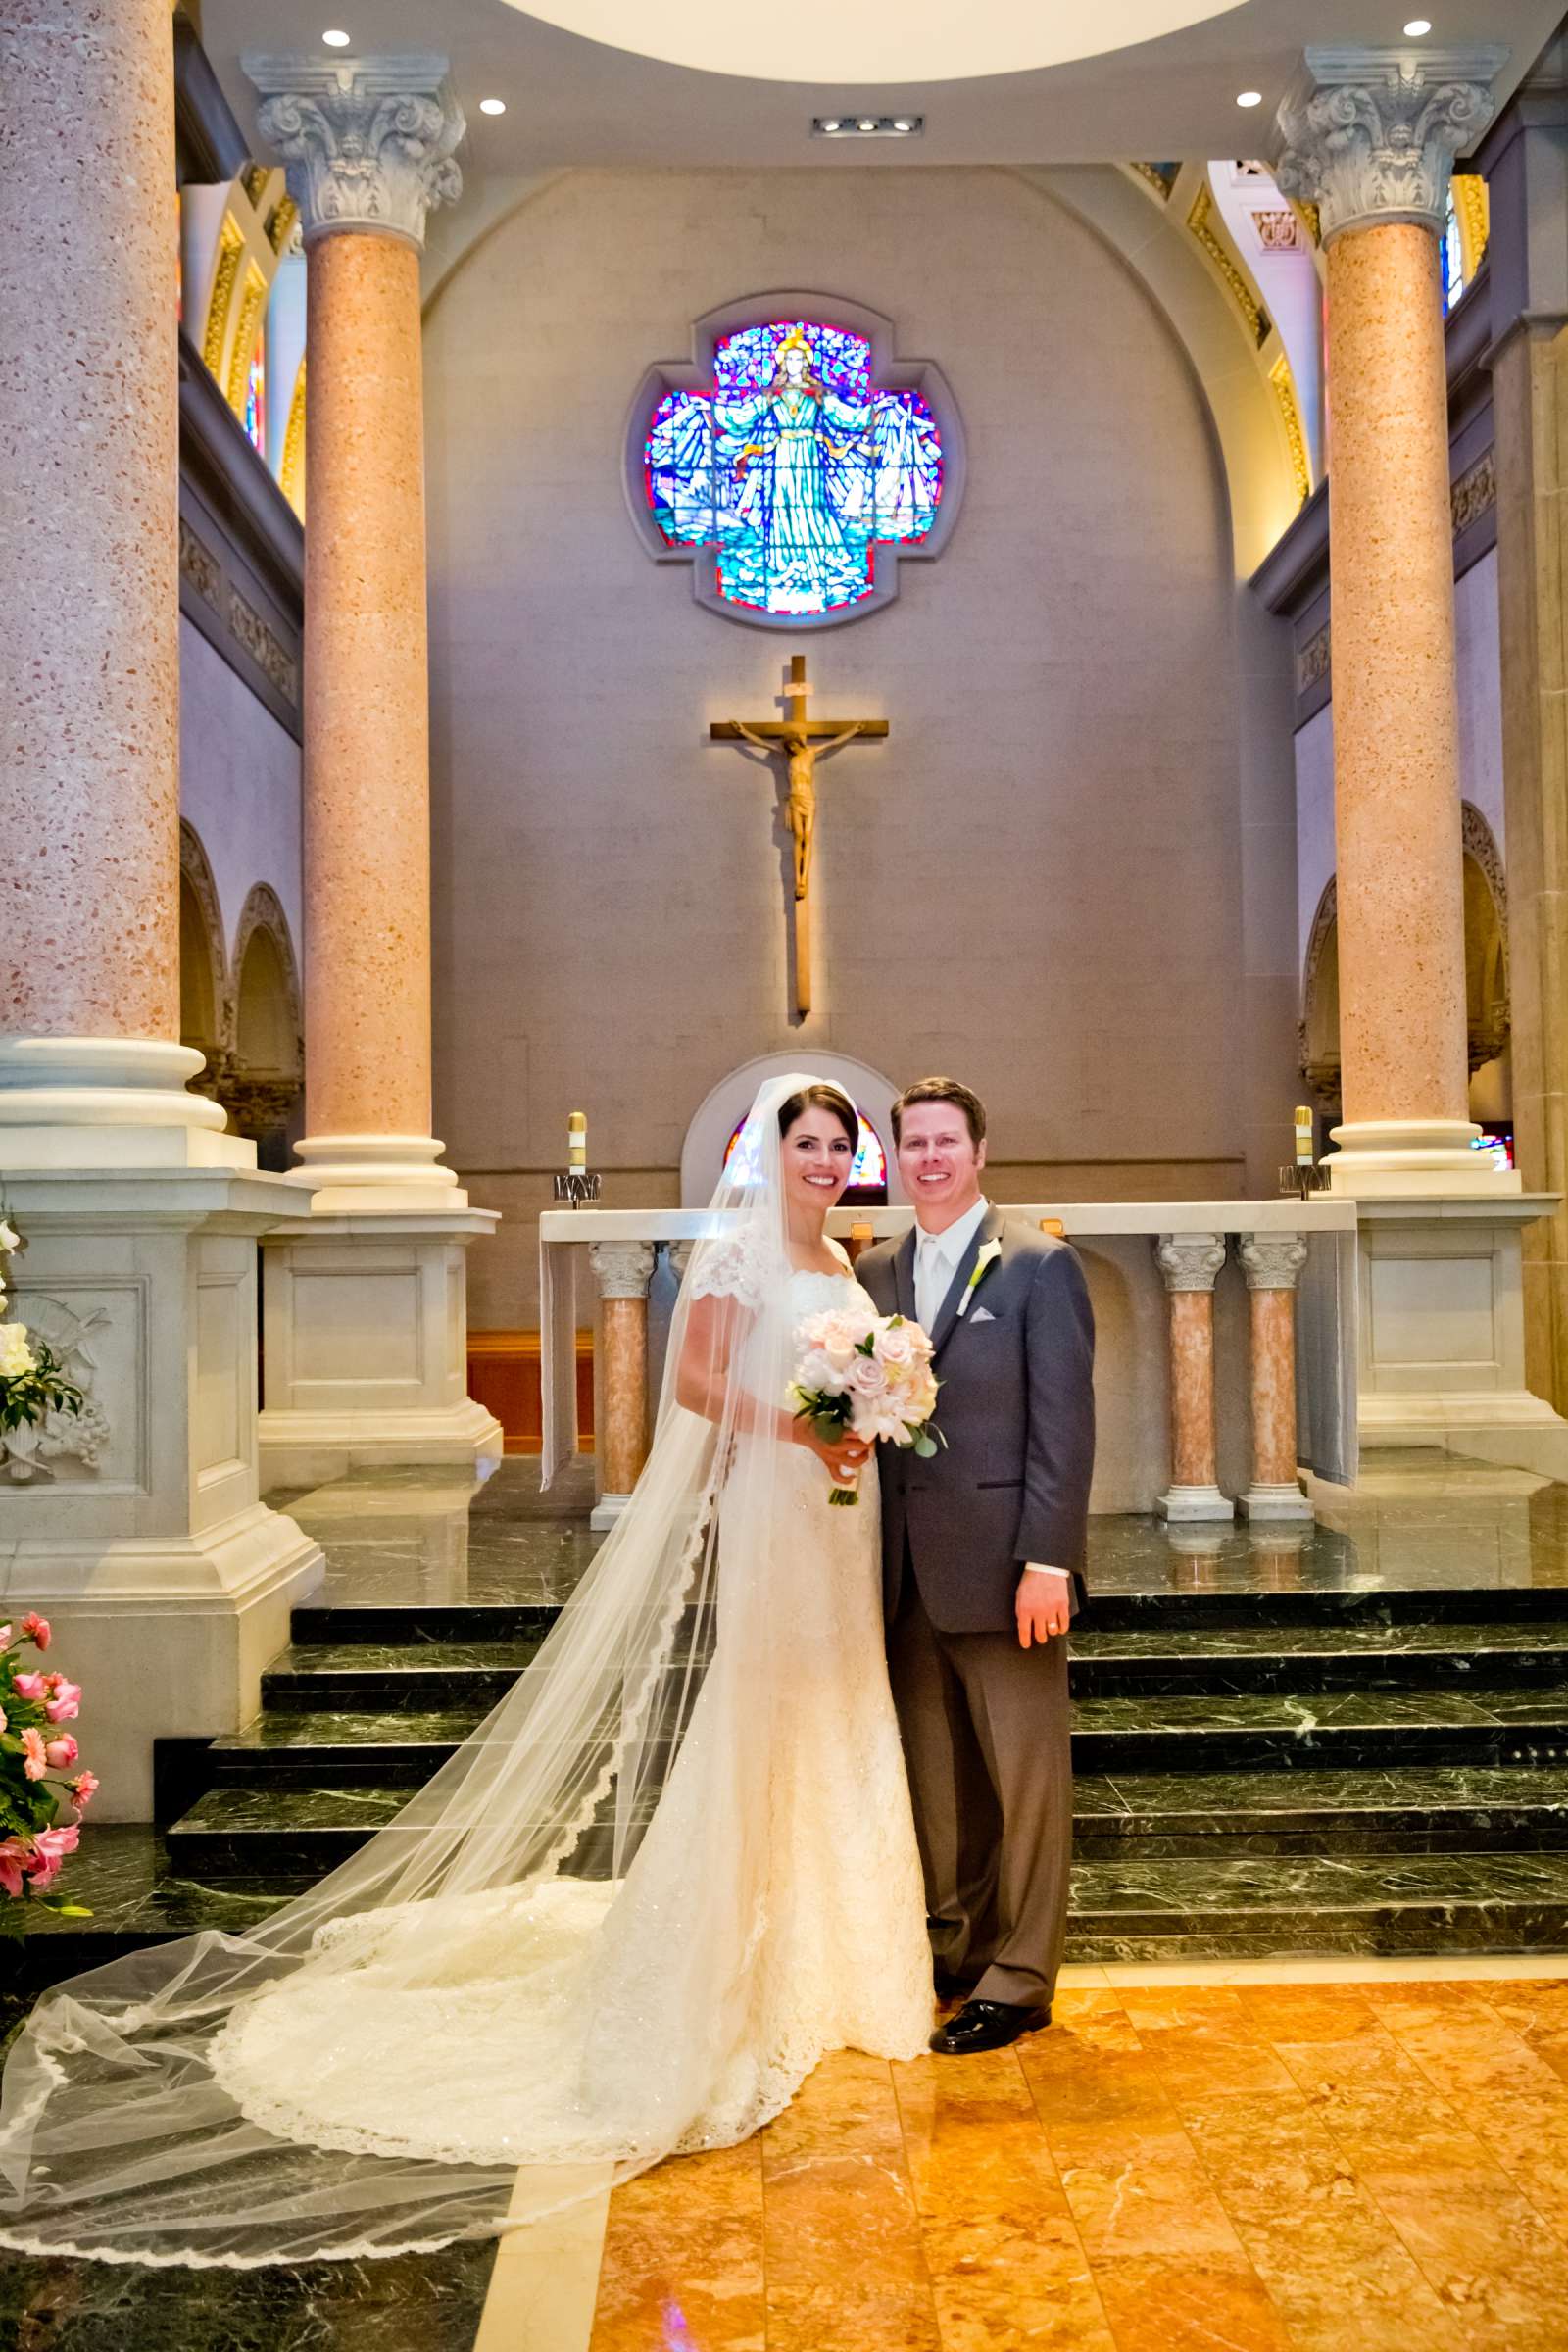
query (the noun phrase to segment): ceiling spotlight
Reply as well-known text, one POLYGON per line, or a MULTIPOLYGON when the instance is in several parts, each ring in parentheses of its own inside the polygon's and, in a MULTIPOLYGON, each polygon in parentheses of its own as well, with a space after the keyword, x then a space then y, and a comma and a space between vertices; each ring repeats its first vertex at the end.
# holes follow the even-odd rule
POLYGON ((1255 90, 1245 90, 1238 94, 1236 102, 1241 108, 1252 108, 1262 103, 1262 92, 1255 90))
POLYGON ((834 134, 839 132, 842 127, 841 122, 836 119, 824 119, 820 122, 819 128, 826 134, 834 134))
POLYGON ((896 117, 884 115, 877 117, 843 118, 839 117, 813 118, 810 135, 842 138, 874 137, 881 138, 913 136, 923 133, 924 117, 906 115, 896 117))
POLYGON ((872 133, 877 127, 876 118, 860 118, 857 123, 857 128, 863 133, 872 133))
POLYGON ((1431 21, 1419 18, 1415 18, 1405 24, 1402 29, 1405 36, 1411 38, 1421 38, 1432 30, 1431 21))
POLYGON ((892 126, 895 131, 902 134, 907 134, 916 127, 913 119, 906 117, 894 119, 892 126))
POLYGON ((479 100, 479 111, 486 116, 500 116, 506 112, 506 102, 499 98, 489 97, 479 100))
POLYGON ((351 45, 351 36, 349 32, 339 29, 328 29, 323 32, 321 37, 324 44, 335 49, 345 48, 351 45))

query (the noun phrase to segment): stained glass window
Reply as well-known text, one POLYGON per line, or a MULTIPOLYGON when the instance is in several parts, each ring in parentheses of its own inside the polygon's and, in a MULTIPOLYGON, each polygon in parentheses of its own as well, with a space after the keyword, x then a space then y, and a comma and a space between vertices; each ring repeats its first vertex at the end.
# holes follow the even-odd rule
POLYGON ((248 371, 244 419, 245 430, 254 448, 265 458, 266 454, 266 395, 264 344, 259 338, 248 371))
MULTIPOLYGON (((850 1200, 855 1196, 878 1193, 885 1199, 887 1182, 887 1161, 884 1148, 875 1130, 862 1114, 858 1112, 859 1124, 858 1142, 845 1198, 850 1200)), ((724 1169, 737 1182, 756 1182, 760 1180, 760 1170, 732 1165, 746 1122, 744 1116, 732 1134, 725 1152, 724 1169)))
POLYGON ((715 345, 711 391, 667 391, 654 411, 646 442, 646 494, 665 542, 714 548, 719 597, 784 618, 808 618, 855 605, 872 595, 878 543, 917 543, 931 530, 943 490, 943 454, 935 415, 920 393, 873 386, 871 343, 854 332, 818 322, 786 319, 754 325, 722 337, 715 345))
POLYGON ((1455 200, 1450 186, 1447 196, 1444 231, 1440 248, 1445 316, 1451 311, 1465 289, 1462 238, 1455 200))

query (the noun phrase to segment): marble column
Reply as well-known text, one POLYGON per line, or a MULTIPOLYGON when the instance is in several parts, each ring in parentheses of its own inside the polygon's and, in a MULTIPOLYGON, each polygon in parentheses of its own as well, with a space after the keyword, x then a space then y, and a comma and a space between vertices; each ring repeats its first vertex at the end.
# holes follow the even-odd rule
POLYGON ((1213 1285, 1227 1253, 1224 1236, 1211 1233, 1172 1233, 1158 1237, 1153 1251, 1168 1294, 1169 1371, 1172 1467, 1170 1486, 1154 1507, 1169 1522, 1231 1521, 1235 1506, 1217 1488, 1213 1315, 1213 1285))
POLYGON ((440 55, 375 57, 244 56, 242 67, 261 94, 259 134, 283 160, 304 231, 310 349, 306 414, 305 810, 307 1111, 294 1181, 312 1193, 310 1217, 269 1245, 266 1293, 267 1392, 261 1431, 269 1475, 291 1484, 360 1464, 499 1458, 501 1428, 466 1392, 466 1249, 497 1220, 470 1207, 431 1132, 431 993, 427 646, 419 262, 427 209, 462 191, 453 153, 465 126, 440 55))
POLYGON ((599 1530, 612 1526, 625 1507, 648 1455, 648 1296, 658 1254, 653 1245, 635 1242, 608 1242, 591 1244, 589 1253, 601 1298, 601 1396, 603 1436, 600 1445, 601 1493, 590 1523, 599 1530))
POLYGON ((1295 1317, 1297 1282, 1306 1258, 1306 1243, 1296 1234, 1255 1234, 1243 1239, 1239 1252, 1249 1290, 1250 1336, 1250 1411, 1252 1442, 1252 1481, 1238 1506, 1242 1515, 1255 1522, 1312 1520, 1313 1510, 1298 1482, 1295 1317))
POLYGON ((1327 260, 1338 930, 1345 1120, 1329 1166, 1334 1187, 1360 1197, 1519 1189, 1473 1153, 1468 1086, 1446 384, 1439 253, 1452 158, 1482 133, 1493 111, 1490 84, 1507 52, 1481 46, 1462 50, 1308 48, 1309 92, 1281 106, 1281 189, 1317 206, 1327 260))
POLYGON ((79 1735, 110 1818, 150 1819, 154 1737, 219 1735, 256 1710, 261 1667, 287 1640, 289 1609, 320 1580, 319 1547, 257 1499, 255 1235, 298 1201, 283 1183, 255 1173, 255 1146, 227 1134, 220 1107, 185 1091, 202 1058, 178 1043, 178 655, 174 96, 169 9, 159 0, 23 0, 0 17, 0 834, 7 852, 0 946, 0 1175, 26 1251, 8 1265, 10 1314, 48 1344, 86 1396, 85 1411, 0 1436, 7 1590, 55 1621, 58 1656, 87 1691, 79 1735))

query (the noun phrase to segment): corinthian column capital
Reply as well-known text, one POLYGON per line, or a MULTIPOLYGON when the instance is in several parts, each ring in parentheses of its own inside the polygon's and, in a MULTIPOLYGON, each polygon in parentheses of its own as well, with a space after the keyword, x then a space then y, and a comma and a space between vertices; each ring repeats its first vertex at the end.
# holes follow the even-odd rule
POLYGON ((1154 1255, 1168 1292, 1211 1292, 1226 1256, 1225 1236, 1211 1233, 1170 1233, 1155 1238, 1154 1255))
POLYGON ((1480 138, 1494 111, 1491 83, 1509 54, 1503 47, 1481 44, 1451 49, 1307 47, 1305 58, 1308 89, 1283 102, 1276 121, 1284 148, 1274 172, 1283 192, 1318 206, 1324 245, 1346 230, 1394 221, 1415 222, 1442 233, 1453 158, 1480 138))
POLYGON ((306 242, 340 229, 393 234, 421 248, 427 208, 458 199, 463 181, 452 156, 466 129, 465 118, 447 79, 448 60, 437 53, 416 53, 327 62, 303 54, 244 54, 241 66, 264 99, 257 118, 260 134, 285 162, 289 192, 300 209, 306 242))

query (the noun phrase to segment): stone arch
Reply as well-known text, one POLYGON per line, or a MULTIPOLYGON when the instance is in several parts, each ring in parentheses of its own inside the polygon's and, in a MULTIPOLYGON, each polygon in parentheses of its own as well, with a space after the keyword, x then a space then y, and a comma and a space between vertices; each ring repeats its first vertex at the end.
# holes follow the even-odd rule
MULTIPOLYGON (((681 1154, 681 1205, 704 1206, 710 1199, 728 1141, 762 1084, 801 1068, 803 1057, 798 1050, 758 1057, 739 1066, 709 1093, 689 1125, 681 1154)), ((876 1132, 888 1155, 889 1202, 904 1205, 907 1199, 900 1183, 893 1154, 891 1113, 899 1089, 874 1067, 832 1053, 813 1052, 805 1057, 813 1076, 842 1087, 876 1132)))
POLYGON ((247 896, 236 932, 233 956, 233 1014, 230 1057, 221 1098, 235 1131, 260 1142, 284 1126, 302 1094, 304 1065, 302 998, 297 964, 286 915, 274 889, 258 882, 247 896))
MULTIPOLYGON (((1472 804, 1463 803, 1461 812, 1468 1066, 1472 1077, 1504 1055, 1510 1037, 1506 882, 1500 850, 1486 817, 1472 804)), ((1304 956, 1298 1039, 1300 1072, 1315 1104, 1336 1119, 1341 1115, 1340 1013, 1337 924, 1337 876, 1330 876, 1315 912, 1304 956)))
POLYGON ((215 1095, 226 1061, 230 1030, 230 993, 221 915, 215 878, 204 847, 192 824, 182 817, 179 830, 179 975, 181 1043, 203 1053, 208 1066, 195 1083, 199 1091, 215 1095))

